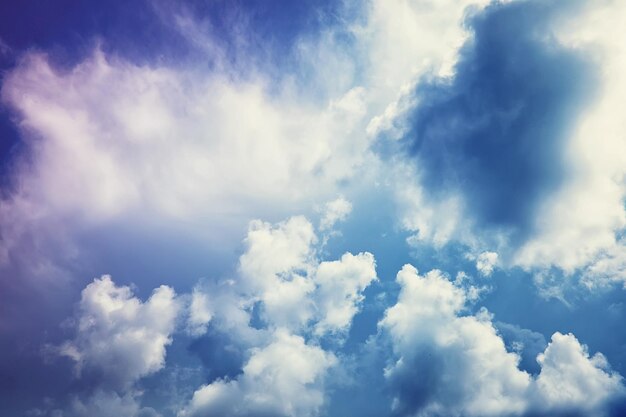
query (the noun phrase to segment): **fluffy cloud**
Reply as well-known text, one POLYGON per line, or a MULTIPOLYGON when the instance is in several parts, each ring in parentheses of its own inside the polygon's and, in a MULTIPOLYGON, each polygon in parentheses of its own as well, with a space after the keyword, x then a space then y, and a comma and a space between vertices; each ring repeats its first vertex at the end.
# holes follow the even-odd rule
MULTIPOLYGON (((302 331, 314 322, 319 335, 329 332, 341 332, 347 329, 358 310, 358 305, 363 298, 362 292, 376 277, 374 256, 370 253, 344 254, 338 261, 320 261, 317 251, 318 238, 312 223, 303 216, 296 216, 274 225, 266 222, 252 221, 245 242, 246 249, 239 259, 239 279, 204 292, 194 291, 191 307, 192 326, 202 328, 216 314, 212 312, 220 309, 220 315, 229 303, 219 299, 229 299, 232 306, 238 305, 243 310, 250 309, 254 303, 260 302, 260 316, 266 324, 272 327, 302 331)), ((247 323, 242 319, 239 324, 247 328, 247 323)))
POLYGON ((367 286, 377 279, 376 275, 374 255, 367 253, 362 253, 355 255, 346 252, 339 261, 324 262, 320 263, 315 274, 315 282, 318 287, 315 296, 315 302, 319 319, 314 327, 317 334, 344 332, 348 329, 364 297, 362 293, 367 286))
POLYGON ((130 288, 125 286, 117 287, 108 275, 95 280, 83 290, 77 320, 76 337, 59 347, 59 352, 75 361, 78 373, 91 372, 103 379, 102 384, 109 387, 125 389, 142 377, 159 370, 164 366, 167 345, 171 343, 171 337, 179 307, 174 291, 169 287, 165 286, 155 289, 150 298, 144 303, 132 295, 130 288))
MULTIPOLYGON (((189 296, 187 330, 191 336, 213 343, 201 359, 232 347, 235 358, 206 364, 208 381, 198 389, 180 415, 315 416, 324 409, 331 370, 341 366, 349 328, 364 303, 364 290, 376 279, 375 256, 365 252, 322 259, 327 238, 353 208, 343 197, 326 204, 317 228, 302 215, 275 223, 289 213, 302 212, 336 195, 392 188, 404 212, 401 224, 413 234, 409 243, 432 245, 436 250, 453 241, 468 246, 479 273, 488 277, 496 267, 520 266, 530 271, 557 266, 567 274, 582 271, 584 284, 590 287, 625 280, 624 129, 620 110, 624 95, 625 53, 620 30, 626 8, 609 1, 583 4, 581 14, 565 2, 463 0, 373 0, 357 11, 357 18, 298 40, 279 62, 293 73, 277 74, 253 46, 230 62, 202 21, 190 16, 173 16, 177 31, 212 62, 140 65, 98 48, 76 65, 57 68, 46 54, 29 50, 3 78, 2 101, 12 109, 24 141, 24 153, 13 162, 12 189, 0 199, 0 304, 7 313, 0 321, 0 332, 17 327, 15 317, 27 317, 21 282, 68 279, 71 267, 88 267, 107 251, 98 251, 94 232, 111 236, 110 224, 142 240, 154 224, 203 241, 210 250, 234 253, 249 218, 270 218, 271 222, 251 221, 236 270, 224 281, 218 273, 198 284, 189 296), (370 154, 374 138, 381 160, 370 154)), ((384 376, 394 398, 393 412, 399 415, 453 415, 554 414, 576 410, 602 416, 608 403, 624 393, 621 378, 609 368, 602 354, 591 355, 574 336, 555 333, 547 349, 541 335, 494 324, 486 309, 472 315, 468 309, 487 289, 460 272, 455 286, 436 270, 421 277, 409 266, 399 272, 400 297, 378 326, 392 350, 384 376), (520 356, 527 360, 541 350, 536 376, 519 369, 520 356)), ((79 308, 75 338, 60 347, 60 352, 73 360, 84 379, 93 378, 102 386, 70 403, 63 415, 150 415, 154 410, 141 407, 134 383, 162 368, 180 305, 170 287, 160 287, 145 303, 105 276, 86 287, 79 308)), ((174 268, 186 271, 186 261, 175 259, 174 268)), ((388 297, 375 299, 380 312, 388 297)))
POLYGON ((605 358, 600 352, 590 357, 586 347, 580 344, 576 338, 571 334, 564 335, 558 332, 552 336, 551 341, 543 354, 539 355, 537 359, 541 367, 541 371, 536 379, 535 390, 540 402, 549 408, 569 409, 579 411, 584 410, 591 415, 608 400, 617 395, 624 395, 625 391, 621 376, 612 372, 605 358))
POLYGON ((320 221, 320 225, 319 227, 321 231, 325 231, 330 229, 334 226, 336 222, 344 220, 350 213, 352 209, 352 205, 349 201, 342 197, 340 197, 335 200, 328 202, 325 206, 322 219, 320 221))
POLYGON ((189 406, 178 414, 182 417, 197 417, 217 415, 248 416, 302 416, 307 417, 316 415, 324 401, 324 393, 322 387, 323 378, 328 368, 334 365, 337 361, 333 354, 326 352, 317 346, 307 345, 302 337, 289 334, 279 330, 274 334, 272 342, 266 347, 255 350, 243 369, 243 374, 233 381, 219 380, 198 389, 194 394, 189 406))
POLYGON ((324 404, 323 382, 328 370, 340 362, 334 354, 321 348, 316 338, 329 334, 342 336, 348 330, 363 298, 363 291, 376 277, 374 256, 368 253, 344 254, 338 261, 320 261, 317 252, 318 239, 312 224, 305 217, 297 216, 274 225, 259 221, 252 221, 244 243, 246 249, 240 258, 238 279, 218 284, 209 284, 197 287, 193 294, 190 309, 190 327, 195 334, 200 334, 212 326, 219 332, 228 332, 241 348, 246 358, 241 374, 234 379, 221 378, 196 390, 190 403, 179 415, 186 416, 224 415, 247 416, 316 416, 324 404), (255 307, 262 322, 260 329, 251 328, 255 307))
POLYGON ((390 338, 396 358, 384 372, 394 396, 393 408, 397 415, 408 416, 476 416, 521 415, 527 413, 558 413, 575 409, 584 409, 595 415, 603 415, 611 401, 624 394, 622 378, 612 372, 603 356, 599 353, 590 358, 585 348, 571 335, 554 334, 551 342, 538 359, 541 370, 538 376, 532 376, 518 367, 520 359, 517 353, 507 351, 505 344, 492 323, 492 316, 483 308, 475 315, 463 315, 467 296, 462 289, 456 287, 436 270, 420 276, 414 267, 407 265, 398 274, 397 279, 401 289, 397 304, 389 308, 379 326, 390 338))
POLYGON ((267 321, 276 325, 296 328, 305 324, 312 316, 312 306, 308 296, 316 287, 309 276, 314 265, 312 244, 317 241, 312 224, 305 217, 294 217, 274 227, 268 223, 257 221, 252 222, 246 240, 247 249, 240 259, 240 268, 244 290, 251 296, 257 295, 263 303, 263 316, 267 321))
POLYGON ((494 252, 485 251, 478 255, 476 259, 476 268, 480 273, 482 275, 487 277, 491 275, 497 263, 498 259, 498 254, 494 252))
MULTIPOLYGON (((311 84, 312 79, 298 80, 295 73, 272 79, 255 57, 229 64, 213 32, 203 30, 202 22, 172 7, 161 16, 194 48, 218 62, 208 71, 194 62, 187 68, 159 65, 139 65, 96 48, 91 55, 71 68, 56 68, 45 53, 27 52, 2 81, 2 102, 15 111, 15 118, 26 145, 26 154, 16 163, 14 194, 0 203, 3 221, 0 260, 14 258, 31 227, 57 237, 117 218, 169 219, 221 229, 220 244, 236 244, 236 235, 251 217, 285 215, 328 197, 359 172, 362 181, 368 174, 361 166, 375 167, 368 149, 372 138, 364 132, 397 99, 401 87, 427 71, 448 74, 467 32, 461 24, 467 6, 483 7, 486 0, 456 2, 371 2, 361 11, 367 18, 342 28, 329 28, 319 35, 298 39, 288 61, 305 74, 312 74, 314 91, 300 91, 301 84, 311 84), (338 39, 348 37, 355 43, 347 45, 338 39), (331 71, 323 77, 323 67, 331 71)), ((340 216, 348 208, 339 200, 332 209, 340 216)), ((193 234, 202 229, 190 226, 183 232, 193 234)))
POLYGON ((14 162, 12 191, 0 200, 2 236, 0 260, 5 263, 23 257, 28 243, 33 246, 45 238, 57 243, 55 252, 64 252, 65 259, 81 251, 74 244, 75 234, 111 222, 133 223, 169 220, 179 233, 234 247, 240 233, 250 218, 267 215, 274 217, 307 207, 334 194, 340 181, 348 181, 368 157, 369 139, 358 133, 357 127, 363 124, 364 104, 361 89, 347 90, 323 103, 297 96, 287 82, 274 81, 253 72, 235 80, 230 77, 230 70, 203 72, 178 68, 141 66, 95 49, 84 61, 69 69, 55 68, 46 54, 33 52, 25 54, 18 65, 2 81, 2 102, 13 110, 26 147, 14 162), (208 228, 221 231, 220 238, 202 231, 208 228))
POLYGON ((530 376, 517 368, 518 355, 506 351, 503 341, 497 334, 486 313, 479 316, 457 316, 466 303, 463 291, 444 278, 439 271, 431 271, 422 278, 412 266, 406 265, 398 274, 397 279, 402 288, 397 304, 388 309, 380 325, 391 337, 398 360, 386 370, 386 376, 395 394, 394 408, 399 415, 500 415, 510 413, 521 413, 525 407, 524 394, 530 382, 530 376))

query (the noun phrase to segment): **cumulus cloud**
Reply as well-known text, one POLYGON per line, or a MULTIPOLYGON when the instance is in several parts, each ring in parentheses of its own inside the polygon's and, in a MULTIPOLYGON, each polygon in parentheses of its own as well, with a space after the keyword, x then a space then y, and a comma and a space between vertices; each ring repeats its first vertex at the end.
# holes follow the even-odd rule
POLYGON ((299 330, 307 326, 311 320, 315 321, 319 333, 345 330, 356 313, 358 304, 362 298, 361 293, 376 277, 374 256, 369 253, 362 253, 355 255, 346 252, 339 261, 320 261, 316 252, 316 245, 319 241, 312 224, 305 217, 297 216, 275 225, 257 221, 252 221, 245 243, 247 247, 239 262, 241 277, 239 284, 242 293, 262 303, 262 318, 272 326, 299 330))
POLYGON ((252 221, 245 241, 245 250, 239 261, 239 276, 237 280, 197 287, 192 296, 189 321, 196 335, 213 326, 219 332, 228 332, 244 353, 245 360, 240 376, 220 378, 196 390, 190 403, 179 415, 184 416, 222 415, 251 416, 277 415, 284 416, 316 416, 325 402, 323 383, 328 370, 340 362, 333 353, 323 349, 315 338, 330 334, 345 334, 359 310, 364 290, 376 277, 374 256, 369 253, 345 254, 337 261, 320 261, 317 251, 318 239, 312 224, 304 216, 297 216, 276 224, 252 221), (261 328, 252 328, 255 308, 262 323, 256 323, 261 328))
POLYGON ((405 265, 396 278, 402 288, 397 303, 388 309, 379 324, 380 329, 390 338, 395 359, 385 370, 386 379, 394 396, 393 407, 395 414, 402 416, 475 416, 520 415, 527 413, 558 413, 581 408, 592 414, 604 415, 611 401, 623 395, 624 389, 621 377, 612 372, 603 356, 599 353, 590 358, 585 347, 579 343, 573 335, 554 334, 546 350, 537 359, 542 371, 535 377, 519 368, 520 355, 506 349, 505 343, 492 323, 492 316, 483 308, 474 315, 463 315, 467 295, 435 269, 421 277, 413 266, 405 265))
POLYGON ((318 287, 315 298, 319 320, 314 327, 317 334, 344 332, 348 329, 364 297, 362 293, 373 281, 377 279, 374 256, 369 253, 360 253, 356 256, 346 252, 339 261, 324 262, 320 263, 315 274, 315 282, 318 287))
POLYGON ((116 286, 108 275, 95 280, 83 290, 77 318, 76 337, 59 347, 59 353, 68 357, 76 362, 76 369, 79 376, 85 372, 92 372, 100 378, 104 386, 122 389, 127 388, 140 378, 155 372, 164 366, 167 345, 171 343, 171 338, 179 308, 174 292, 170 287, 162 286, 154 290, 152 295, 145 303, 134 297, 129 286, 116 286))
POLYGON ((579 411, 584 410, 591 414, 613 397, 617 395, 624 395, 623 377, 612 372, 606 359, 600 352, 590 357, 586 347, 580 344, 571 333, 566 335, 556 332, 544 353, 540 354, 537 359, 541 367, 541 371, 536 379, 535 394, 539 396, 539 401, 549 408, 568 409, 579 411))
POLYGON ((338 361, 333 354, 326 352, 319 347, 306 344, 302 337, 279 330, 273 335, 273 341, 266 347, 255 350, 243 369, 243 374, 235 380, 219 380, 200 388, 195 392, 189 405, 178 414, 182 416, 195 417, 217 415, 248 416, 315 416, 324 402, 324 394, 322 386, 323 378, 327 369, 338 361))
POLYGON ((337 261, 321 261, 318 251, 319 240, 311 222, 303 216, 296 216, 275 224, 259 221, 252 221, 244 241, 245 252, 239 257, 238 278, 217 283, 207 282, 196 287, 192 294, 189 310, 188 327, 193 334, 201 335, 212 322, 224 330, 239 332, 241 338, 255 338, 249 333, 256 333, 249 327, 253 308, 258 307, 258 314, 265 326, 274 329, 283 328, 297 333, 306 331, 313 326, 317 335, 346 332, 359 308, 365 288, 377 279, 374 255, 365 252, 354 255, 347 252, 337 261))
POLYGON ((397 279, 402 288, 397 304, 389 308, 380 324, 381 328, 388 332, 393 341, 393 350, 399 358, 386 369, 386 376, 394 394, 394 409, 398 415, 500 415, 510 413, 520 413, 525 409, 524 393, 530 382, 530 376, 517 368, 518 355, 506 351, 503 341, 497 334, 487 314, 476 316, 458 316, 466 301, 463 291, 444 278, 439 271, 431 271, 422 278, 412 266, 406 265, 398 274, 397 279))

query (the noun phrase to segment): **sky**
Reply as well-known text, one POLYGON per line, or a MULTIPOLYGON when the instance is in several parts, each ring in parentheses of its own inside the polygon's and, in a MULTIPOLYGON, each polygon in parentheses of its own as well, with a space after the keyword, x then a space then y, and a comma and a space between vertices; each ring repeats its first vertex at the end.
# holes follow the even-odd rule
POLYGON ((626 414, 626 122, 623 112, 626 84, 625 2, 617 0, 204 0, 166 1, 26 0, 0 3, 0 415, 10 417, 617 417, 626 414))

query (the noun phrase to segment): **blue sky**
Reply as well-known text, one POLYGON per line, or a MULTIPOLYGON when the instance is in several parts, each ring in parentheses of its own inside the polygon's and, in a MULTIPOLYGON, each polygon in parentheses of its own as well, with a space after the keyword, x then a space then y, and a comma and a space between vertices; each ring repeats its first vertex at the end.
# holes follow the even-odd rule
POLYGON ((621 29, 626 7, 617 1, 506 0, 236 1, 215 0, 111 2, 30 0, 0 5, 0 412, 9 416, 90 417, 344 417, 621 416, 626 408, 626 334, 622 331, 626 308, 626 142, 621 106, 626 93, 626 50, 621 29))

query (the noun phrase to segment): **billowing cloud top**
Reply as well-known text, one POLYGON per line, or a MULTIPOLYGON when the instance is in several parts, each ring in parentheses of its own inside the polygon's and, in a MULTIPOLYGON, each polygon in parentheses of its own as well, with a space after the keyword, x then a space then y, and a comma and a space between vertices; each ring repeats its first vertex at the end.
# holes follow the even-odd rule
POLYGON ((626 271, 626 128, 621 108, 626 92, 626 46, 621 29, 626 9, 619 1, 460 0, 284 1, 194 1, 175 4, 161 0, 53 5, 28 0, 0 6, 0 192, 0 415, 82 417, 337 417, 621 416, 626 412, 626 335, 622 331, 626 271))

